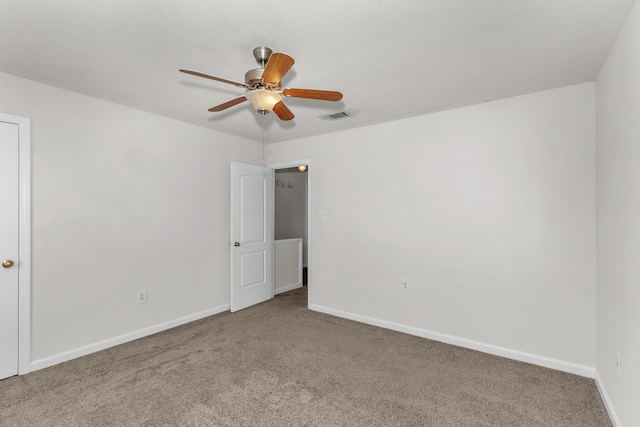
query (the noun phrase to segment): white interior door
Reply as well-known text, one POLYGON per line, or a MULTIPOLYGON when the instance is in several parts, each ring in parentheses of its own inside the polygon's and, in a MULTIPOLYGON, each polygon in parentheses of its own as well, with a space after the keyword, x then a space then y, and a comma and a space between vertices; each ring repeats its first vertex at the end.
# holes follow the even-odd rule
POLYGON ((0 121, 0 204, 2 208, 0 212, 0 262, 2 266, 0 270, 0 380, 18 374, 19 338, 19 277, 18 273, 19 247, 19 167, 19 125, 0 121))
POLYGON ((272 169, 253 165, 231 162, 231 312, 236 311, 267 300, 274 296, 273 268, 273 247, 274 177, 272 169))

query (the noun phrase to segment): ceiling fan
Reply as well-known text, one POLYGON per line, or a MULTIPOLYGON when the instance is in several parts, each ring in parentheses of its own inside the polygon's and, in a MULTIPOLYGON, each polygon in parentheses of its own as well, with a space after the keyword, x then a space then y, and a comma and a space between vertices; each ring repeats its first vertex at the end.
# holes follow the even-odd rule
POLYGON ((260 114, 264 115, 272 111, 282 120, 285 121, 293 119, 294 115, 282 101, 282 96, 330 101, 340 101, 343 96, 340 92, 297 88, 280 88, 280 82, 283 76, 290 70, 294 63, 294 59, 285 53, 274 52, 267 47, 258 47, 253 50, 253 55, 261 68, 250 70, 245 74, 245 83, 238 82, 218 77, 189 69, 180 69, 181 72, 222 82, 247 89, 244 95, 212 107, 207 111, 218 112, 249 100, 256 111, 260 114))

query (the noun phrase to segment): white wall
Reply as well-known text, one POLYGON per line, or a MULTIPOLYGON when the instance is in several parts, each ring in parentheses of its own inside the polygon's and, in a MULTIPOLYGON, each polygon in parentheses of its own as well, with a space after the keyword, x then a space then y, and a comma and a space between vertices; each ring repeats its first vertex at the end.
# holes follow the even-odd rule
POLYGON ((308 239, 306 225, 306 189, 308 173, 294 172, 283 172, 276 170, 276 184, 280 181, 281 185, 276 185, 275 191, 275 239, 278 240, 294 238, 303 238, 303 263, 306 267, 308 263, 308 239), (294 187, 288 186, 290 182, 294 187))
POLYGON ((307 181, 307 173, 295 172, 280 172, 276 170, 276 180, 283 184, 275 188, 275 204, 276 208, 275 229, 275 236, 276 240, 295 238, 303 238, 305 233, 305 184, 307 181), (293 187, 288 187, 290 183, 293 187))
POLYGON ((598 239, 597 290, 597 370, 622 426, 640 426, 640 411, 637 406, 640 401, 640 166, 640 4, 636 4, 612 49, 597 79, 597 197, 598 239), (621 353, 621 373, 617 372, 615 364, 617 350, 621 353))
POLYGON ((595 83, 589 83, 343 132, 269 145, 267 163, 312 159, 311 217, 310 303, 317 306, 463 338, 588 367, 595 366, 595 83), (401 278, 409 279, 411 292, 401 292, 401 278), (319 215, 321 209, 328 210, 328 220, 320 222, 319 215))
POLYGON ((230 160, 262 164, 260 145, 216 132, 41 84, 0 73, 0 111, 32 118, 32 208, 33 219, 32 266, 32 360, 39 359, 229 303, 230 259, 227 244, 229 238, 230 160), (142 305, 136 304, 136 292, 147 288, 149 303, 142 305))

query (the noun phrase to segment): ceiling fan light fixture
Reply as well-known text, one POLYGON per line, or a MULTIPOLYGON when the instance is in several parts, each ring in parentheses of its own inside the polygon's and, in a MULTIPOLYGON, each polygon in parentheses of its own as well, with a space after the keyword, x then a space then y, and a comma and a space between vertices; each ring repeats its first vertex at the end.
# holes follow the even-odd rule
POLYGON ((249 90, 245 95, 245 96, 251 103, 253 107, 258 113, 265 114, 272 111, 274 107, 281 99, 281 95, 277 92, 271 90, 261 89, 257 89, 253 90, 249 90))

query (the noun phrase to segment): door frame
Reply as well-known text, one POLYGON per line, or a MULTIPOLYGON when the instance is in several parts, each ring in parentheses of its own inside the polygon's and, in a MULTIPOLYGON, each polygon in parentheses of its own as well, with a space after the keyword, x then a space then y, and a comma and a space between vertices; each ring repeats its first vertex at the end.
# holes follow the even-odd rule
POLYGON ((19 149, 18 153, 19 183, 18 195, 19 199, 18 235, 19 243, 18 277, 19 287, 18 350, 18 374, 22 375, 30 372, 31 359, 30 355, 31 325, 31 122, 30 118, 0 113, 0 121, 13 124, 18 126, 19 149))
MULTIPOLYGON (((307 172, 307 214, 305 220, 307 224, 308 241, 307 242, 307 258, 308 262, 307 271, 307 281, 308 297, 307 306, 311 300, 312 302, 312 296, 311 275, 313 263, 312 260, 312 223, 311 218, 312 212, 311 208, 312 180, 312 176, 311 159, 301 159, 303 160, 290 161, 281 163, 269 164, 265 166, 274 170, 274 180, 275 178, 275 171, 279 169, 284 169, 306 165, 308 169, 307 172)), ((273 225, 275 226, 275 215, 274 213, 273 225)), ((275 280, 273 285, 275 290, 275 280)), ((274 210, 275 208, 275 199, 274 201, 274 210)), ((274 235, 274 242, 275 240, 275 233, 274 235)))

